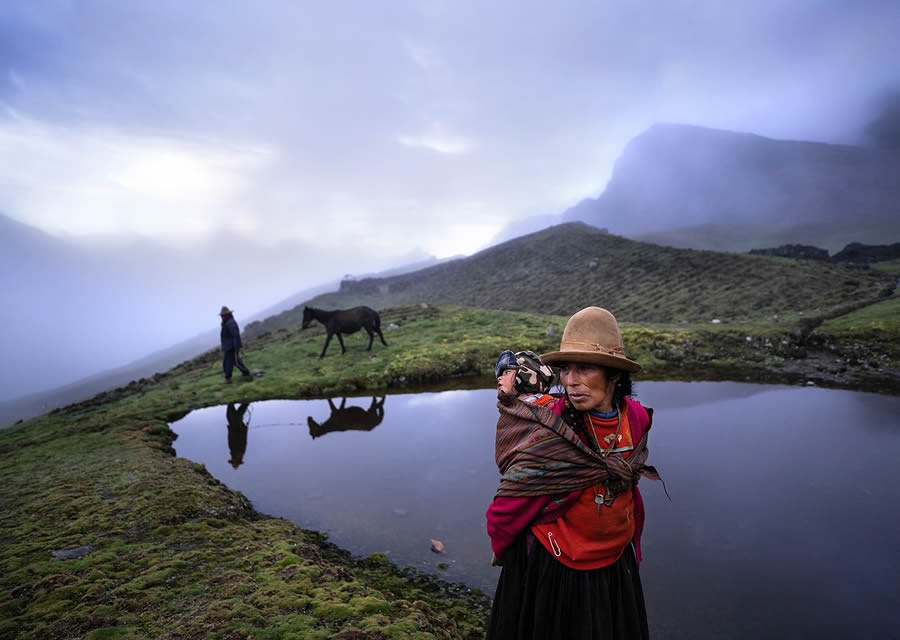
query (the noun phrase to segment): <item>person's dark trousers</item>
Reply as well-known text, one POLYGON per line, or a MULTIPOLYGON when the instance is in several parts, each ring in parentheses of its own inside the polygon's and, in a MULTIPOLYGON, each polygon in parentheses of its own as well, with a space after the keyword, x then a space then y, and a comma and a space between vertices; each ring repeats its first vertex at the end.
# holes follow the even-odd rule
POLYGON ((241 371, 242 375, 247 376, 251 375, 249 370, 236 353, 234 349, 225 350, 223 364, 224 375, 226 380, 231 380, 233 369, 236 366, 241 371))

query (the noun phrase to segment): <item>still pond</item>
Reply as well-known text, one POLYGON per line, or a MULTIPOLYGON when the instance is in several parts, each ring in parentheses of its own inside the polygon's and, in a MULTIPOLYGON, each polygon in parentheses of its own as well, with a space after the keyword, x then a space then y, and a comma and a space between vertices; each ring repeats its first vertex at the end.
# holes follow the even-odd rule
MULTIPOLYGON (((635 385, 641 402, 656 409, 648 459, 664 477, 671 502, 659 483, 641 482, 647 513, 641 570, 652 635, 656 638, 900 637, 900 443, 900 398, 835 390, 728 383, 643 382, 635 385)), ((177 455, 204 464, 216 478, 247 496, 258 511, 289 519, 302 527, 327 532, 331 541, 359 556, 383 551, 395 564, 415 567, 493 594, 500 568, 490 567, 491 552, 483 516, 499 480, 493 457, 496 391, 487 389, 325 400, 260 402, 199 409, 173 425, 177 455), (431 538, 444 542, 443 554, 431 551, 431 538)))

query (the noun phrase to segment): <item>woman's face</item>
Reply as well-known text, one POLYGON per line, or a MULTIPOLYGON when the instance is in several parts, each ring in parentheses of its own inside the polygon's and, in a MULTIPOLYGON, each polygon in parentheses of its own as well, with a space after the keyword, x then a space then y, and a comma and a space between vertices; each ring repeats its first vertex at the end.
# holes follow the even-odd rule
POLYGON ((498 392, 502 392, 509 395, 516 395, 515 385, 515 381, 517 370, 515 369, 505 369, 497 378, 497 384, 498 392))
POLYGON ((565 363, 560 366, 560 379, 573 406, 580 411, 594 410, 601 412, 609 412, 613 410, 613 392, 618 375, 608 378, 604 369, 597 365, 577 363, 565 363))

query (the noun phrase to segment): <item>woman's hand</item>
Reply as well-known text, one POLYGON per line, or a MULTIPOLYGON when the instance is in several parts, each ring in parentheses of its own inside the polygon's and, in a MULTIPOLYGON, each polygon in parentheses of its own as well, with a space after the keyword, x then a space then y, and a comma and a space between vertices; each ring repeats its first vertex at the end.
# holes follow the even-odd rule
POLYGON ((501 566, 503 565, 503 561, 499 558, 492 552, 491 566, 501 566))

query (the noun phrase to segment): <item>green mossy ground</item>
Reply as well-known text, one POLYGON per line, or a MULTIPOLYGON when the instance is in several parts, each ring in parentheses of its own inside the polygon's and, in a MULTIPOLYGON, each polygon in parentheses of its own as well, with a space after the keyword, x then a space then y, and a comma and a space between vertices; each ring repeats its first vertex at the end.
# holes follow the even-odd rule
MULTIPOLYGON (((392 567, 380 553, 365 559, 351 558, 317 533, 301 529, 286 520, 259 515, 242 495, 223 486, 200 465, 175 457, 168 423, 196 408, 241 400, 319 397, 415 388, 424 383, 487 379, 502 348, 530 348, 538 352, 556 349, 566 318, 457 307, 414 306, 387 310, 382 315, 388 347, 376 343, 368 353, 364 334, 346 337, 347 355, 341 356, 335 339, 325 360, 317 358, 325 338, 321 329, 287 329, 255 339, 245 346, 250 368, 265 370, 265 376, 221 387, 220 354, 212 352, 150 379, 142 380, 0 432, 0 638, 223 638, 343 638, 482 638, 489 599, 482 593, 392 567), (50 552, 89 545, 93 551, 77 559, 56 559, 50 552)), ((645 364, 645 378, 722 379, 793 382, 812 379, 823 384, 899 392, 896 300, 887 300, 884 308, 868 308, 826 323, 802 341, 795 324, 639 326, 622 325, 629 356, 645 364), (841 373, 817 368, 839 366, 852 350, 865 359, 841 373)))

